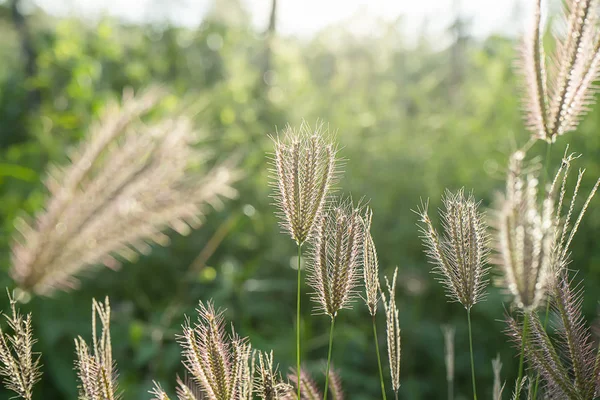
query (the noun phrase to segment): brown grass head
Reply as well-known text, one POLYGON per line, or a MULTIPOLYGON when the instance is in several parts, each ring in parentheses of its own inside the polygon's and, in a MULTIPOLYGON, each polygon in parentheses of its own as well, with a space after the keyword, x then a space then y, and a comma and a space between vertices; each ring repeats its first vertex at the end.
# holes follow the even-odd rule
POLYGON ((3 378, 3 383, 6 388, 16 393, 16 395, 26 400, 31 400, 33 397, 33 387, 40 380, 41 376, 40 354, 33 351, 33 347, 37 341, 33 336, 31 313, 23 316, 16 307, 16 301, 9 293, 9 298, 11 309, 11 315, 3 314, 8 324, 8 330, 3 330, 0 326, 0 374, 3 378))
POLYGON ((76 353, 77 359, 75 365, 80 386, 80 397, 91 400, 116 400, 122 397, 118 392, 116 365, 112 358, 112 348, 110 330, 110 306, 108 298, 106 298, 104 304, 93 300, 92 311, 92 344, 90 348, 82 337, 78 337, 75 341, 76 353), (100 334, 98 337, 97 319, 100 319, 100 334))
POLYGON ((335 318, 338 311, 344 308, 348 308, 356 296, 355 288, 358 282, 360 272, 364 230, 361 215, 361 209, 353 205, 351 199, 339 200, 331 206, 327 213, 322 216, 322 220, 318 223, 319 229, 313 240, 312 254, 309 266, 308 284, 314 289, 313 298, 316 313, 323 313, 335 318))
POLYGON ((462 189, 454 194, 447 190, 443 200, 444 207, 440 212, 444 231, 443 236, 439 235, 428 215, 427 204, 421 206, 418 212, 420 217, 422 238, 430 262, 435 265, 434 271, 446 288, 447 296, 454 301, 458 301, 468 310, 484 297, 487 284, 485 277, 488 271, 486 266, 489 253, 487 227, 484 221, 484 214, 478 210, 479 204, 470 194, 467 198, 462 189))
POLYGON ((239 338, 234 332, 229 335, 225 332, 222 312, 215 310, 211 302, 206 305, 201 303, 197 311, 199 316, 197 323, 192 326, 189 320, 183 325, 183 334, 178 338, 183 349, 184 365, 195 381, 202 389, 205 396, 211 400, 225 400, 242 398, 247 393, 251 371, 248 367, 248 360, 251 355, 251 349, 246 339, 239 338))
POLYGON ((49 194, 45 208, 31 224, 21 219, 15 221, 21 236, 12 244, 12 262, 11 275, 22 288, 41 294, 47 294, 55 290, 75 287, 78 282, 75 276, 91 265, 104 264, 112 268, 118 267, 120 259, 134 260, 140 252, 145 254, 151 251, 151 244, 167 245, 170 238, 163 232, 170 228, 184 235, 200 225, 210 206, 219 206, 222 199, 236 195, 231 185, 238 175, 227 163, 208 168, 208 157, 194 147, 199 138, 190 118, 179 113, 155 118, 165 95, 154 88, 135 97, 130 93, 125 94, 121 103, 111 103, 98 121, 90 129, 89 135, 70 155, 68 165, 50 167, 46 184, 49 194), (199 173, 192 166, 200 161, 204 171, 199 173))
POLYGON ((395 296, 395 292, 398 268, 396 266, 393 276, 391 284, 386 276, 385 278, 389 298, 382 291, 381 294, 386 315, 386 328, 388 355, 393 392, 397 393, 400 386, 401 347, 401 332, 399 322, 399 313, 396 305, 395 296))
POLYGON ((312 128, 304 122, 297 131, 291 127, 287 127, 282 137, 274 137, 273 175, 272 184, 281 227, 300 245, 306 242, 314 232, 314 228, 324 209, 329 193, 337 178, 338 173, 336 156, 337 150, 329 133, 322 124, 312 128))
POLYGON ((371 208, 367 208, 364 219, 363 258, 363 273, 365 292, 364 300, 369 310, 370 316, 375 316, 377 311, 377 304, 379 300, 379 270, 378 259, 375 245, 371 233, 372 212, 371 208))
POLYGON ((525 103, 527 124, 534 137, 552 143, 559 136, 576 129, 581 119, 595 102, 594 98, 597 88, 594 83, 600 73, 600 36, 597 29, 599 0, 566 0, 561 22, 565 28, 564 34, 556 37, 556 47, 549 59, 550 68, 546 68, 547 61, 543 46, 543 27, 541 17, 541 0, 537 0, 533 28, 524 42, 520 64, 526 87, 525 103))

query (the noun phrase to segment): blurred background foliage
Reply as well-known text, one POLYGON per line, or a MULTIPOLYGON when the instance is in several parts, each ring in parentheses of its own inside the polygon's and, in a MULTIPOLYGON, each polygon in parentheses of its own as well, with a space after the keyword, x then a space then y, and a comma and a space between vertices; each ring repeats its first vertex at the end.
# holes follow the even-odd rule
MULTIPOLYGON (((269 136, 286 125, 321 119, 337 132, 346 169, 340 190, 368 199, 375 212, 373 232, 384 274, 389 274, 394 266, 400 266, 398 300, 402 330, 401 399, 442 399, 446 392, 441 324, 457 327, 456 348, 457 399, 470 398, 469 364, 463 308, 446 302, 442 287, 434 281, 424 258, 412 210, 426 197, 436 209, 444 189, 468 188, 489 207, 503 184, 508 154, 529 138, 520 119, 519 80, 514 71, 516 37, 471 37, 466 22, 459 17, 447 31, 448 43, 442 46, 424 33, 415 40, 406 40, 402 19, 380 26, 376 34, 356 36, 341 26, 332 26, 307 39, 277 35, 275 18, 262 30, 251 25, 249 15, 237 1, 215 1, 211 10, 195 30, 166 23, 129 24, 110 17, 94 21, 49 16, 37 7, 22 11, 17 0, 0 2, 0 251, 2 271, 8 271, 14 218, 38 211, 44 202, 43 171, 48 162, 66 162, 68 148, 82 139, 108 99, 119 96, 125 87, 137 89, 159 82, 177 97, 198 103, 197 123, 218 158, 237 152, 245 177, 238 185, 239 197, 207 217, 204 227, 185 238, 172 234, 172 246, 158 249, 116 272, 101 268, 91 279, 85 276, 80 291, 56 294, 51 298, 34 298, 22 308, 33 312, 45 376, 36 393, 42 399, 75 399, 77 389, 72 365, 75 335, 90 336, 91 299, 110 296, 113 307, 113 349, 126 399, 147 399, 153 378, 169 388, 177 374, 183 374, 176 337, 185 314, 192 315, 198 300, 213 298, 217 306, 227 308, 226 317, 260 349, 273 349, 283 372, 294 363, 295 245, 279 231, 268 185, 269 136)), ((378 399, 379 387, 368 314, 361 302, 339 316, 333 357, 350 399, 378 399)), ((500 290, 492 288, 488 300, 474 307, 473 314, 480 398, 491 398, 493 357, 501 355, 508 384, 516 378, 516 354, 504 335, 503 312, 510 307, 500 290)), ((600 206, 596 198, 573 245, 573 266, 586 289, 585 312, 591 324, 595 320, 597 295, 600 288, 600 250, 595 239, 600 227, 600 206)), ((588 190, 600 174, 600 114, 594 110, 576 133, 560 139, 551 149, 552 167, 557 168, 568 141, 573 151, 584 153, 577 165, 588 170, 583 184, 588 190)), ((327 317, 310 316, 309 297, 305 289, 303 323, 304 359, 308 368, 320 377, 327 344, 327 317)), ((1 274, 0 286, 13 287, 7 273, 1 274)), ((532 154, 546 154, 541 142, 533 147, 532 154)), ((8 392, 0 391, 0 398, 10 398, 8 392)))

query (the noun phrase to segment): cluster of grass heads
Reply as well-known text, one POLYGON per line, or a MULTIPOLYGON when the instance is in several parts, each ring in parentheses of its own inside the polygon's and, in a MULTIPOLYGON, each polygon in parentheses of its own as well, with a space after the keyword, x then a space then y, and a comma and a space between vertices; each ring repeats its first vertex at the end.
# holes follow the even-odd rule
MULTIPOLYGON (((568 0, 564 11, 565 32, 558 38, 555 52, 547 59, 541 39, 541 3, 537 1, 533 29, 523 46, 521 64, 524 80, 525 115, 531 139, 509 157, 505 191, 491 212, 483 213, 479 201, 463 189, 445 192, 440 213, 441 227, 437 229, 425 202, 416 208, 425 251, 450 299, 466 309, 473 399, 478 397, 471 308, 485 299, 492 263, 499 268, 495 282, 513 298, 505 317, 507 335, 513 340, 520 364, 512 395, 515 399, 551 399, 592 400, 600 394, 600 352, 581 313, 582 293, 569 266, 571 245, 585 213, 600 184, 599 179, 577 212, 577 200, 584 171, 580 170, 572 191, 568 190, 569 173, 577 155, 566 152, 554 175, 551 166, 526 154, 536 141, 548 142, 548 154, 556 139, 576 128, 596 93, 593 83, 600 72, 600 32, 597 27, 599 0, 568 0)), ((272 351, 254 349, 250 341, 228 328, 222 313, 211 301, 200 302, 195 322, 187 318, 178 337, 186 378, 177 378, 176 395, 179 400, 306 399, 344 399, 341 381, 331 365, 336 321, 341 310, 351 308, 360 297, 371 315, 382 399, 387 399, 386 380, 397 400, 401 381, 401 330, 396 295, 398 269, 381 283, 376 245, 370 232, 374 212, 363 199, 357 202, 349 195, 335 195, 334 188, 343 176, 334 135, 318 123, 314 128, 305 123, 273 138, 272 170, 273 196, 282 229, 297 245, 296 365, 283 377, 272 351), (303 258, 307 269, 306 280, 312 290, 313 314, 329 316, 330 324, 324 390, 320 389, 302 365, 301 302, 303 258), (389 377, 385 376, 378 337, 376 317, 380 301, 384 308, 389 377)), ((221 198, 233 197, 236 172, 229 162, 211 167, 197 175, 190 164, 202 156, 192 144, 193 130, 183 111, 153 119, 152 113, 161 96, 151 90, 140 97, 126 95, 121 106, 114 105, 72 157, 70 166, 51 168, 47 185, 51 196, 44 211, 31 223, 20 223, 21 236, 14 241, 12 274, 20 289, 10 296, 11 313, 6 316, 9 330, 0 332, 0 374, 6 387, 22 399, 33 400, 35 384, 41 379, 41 355, 36 352, 31 315, 20 315, 17 302, 32 293, 43 295, 76 285, 76 275, 91 265, 102 263, 114 267, 118 256, 127 258, 148 250, 148 243, 166 244, 163 230, 169 227, 183 234, 200 224, 208 206, 218 206, 221 198)), ((110 304, 108 300, 92 303, 92 344, 80 337, 75 340, 76 367, 80 400, 111 400, 125 397, 119 388, 110 335, 110 304)), ((454 398, 454 329, 445 327, 448 398, 454 398)), ((495 379, 493 399, 503 399, 502 365, 498 359, 492 361, 495 379)), ((158 381, 150 393, 156 399, 170 399, 158 381)))

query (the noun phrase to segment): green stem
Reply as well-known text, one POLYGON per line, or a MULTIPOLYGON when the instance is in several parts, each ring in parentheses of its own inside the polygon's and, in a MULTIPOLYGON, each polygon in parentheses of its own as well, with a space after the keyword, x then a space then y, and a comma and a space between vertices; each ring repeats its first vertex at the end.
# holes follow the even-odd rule
POLYGON ((474 400, 477 400, 476 388, 475 371, 472 338, 472 331, 471 320, 470 309, 467 309, 468 328, 469 334, 470 357, 471 364, 472 380, 473 392, 473 396, 474 400))
POLYGON ((297 398, 300 399, 301 397, 301 359, 300 350, 301 352, 300 344, 301 302, 301 264, 302 246, 300 243, 298 246, 298 255, 297 278, 297 307, 296 330, 296 334, 297 376, 297 398))
POLYGON ((525 344, 527 340, 528 335, 529 321, 529 313, 525 312, 524 316, 522 332, 522 344, 520 357, 518 374, 517 383, 517 394, 516 398, 518 399, 520 395, 520 390, 523 377, 524 367, 524 362, 525 344))
POLYGON ((334 330, 335 316, 331 318, 331 324, 330 331, 329 344, 328 355, 326 371, 326 377, 324 395, 323 400, 327 400, 328 392, 329 376, 331 357, 332 352, 333 334, 334 330))
POLYGON ((398 391, 395 391, 395 400, 398 400, 398 391))
POLYGON ((383 400, 387 400, 386 395, 383 374, 381 360, 379 348, 377 332, 376 327, 376 320, 375 316, 372 317, 373 331, 374 336, 377 358, 379 371, 381 388, 383 400))

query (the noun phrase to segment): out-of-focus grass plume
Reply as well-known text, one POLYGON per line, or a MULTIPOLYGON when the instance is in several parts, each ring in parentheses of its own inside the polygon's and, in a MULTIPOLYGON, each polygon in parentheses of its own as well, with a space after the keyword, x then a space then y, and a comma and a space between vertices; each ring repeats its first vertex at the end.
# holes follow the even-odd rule
POLYGON ((209 207, 221 207, 223 198, 232 198, 236 193, 232 186, 237 174, 228 163, 219 164, 199 174, 192 169, 194 163, 204 162, 206 155, 194 146, 200 139, 191 119, 184 114, 174 113, 152 118, 165 94, 156 87, 135 96, 130 92, 125 92, 122 101, 109 104, 100 119, 90 127, 89 135, 69 156, 70 163, 66 165, 54 165, 49 168, 46 184, 49 194, 45 209, 37 214, 32 223, 21 219, 17 221, 20 236, 14 241, 11 274, 20 287, 41 294, 50 294, 53 290, 71 288, 77 285, 77 275, 87 267, 100 263, 115 269, 119 264, 119 258, 132 259, 139 253, 148 254, 152 244, 167 245, 170 240, 164 231, 170 228, 184 235, 201 225, 203 215, 209 211, 209 207))

